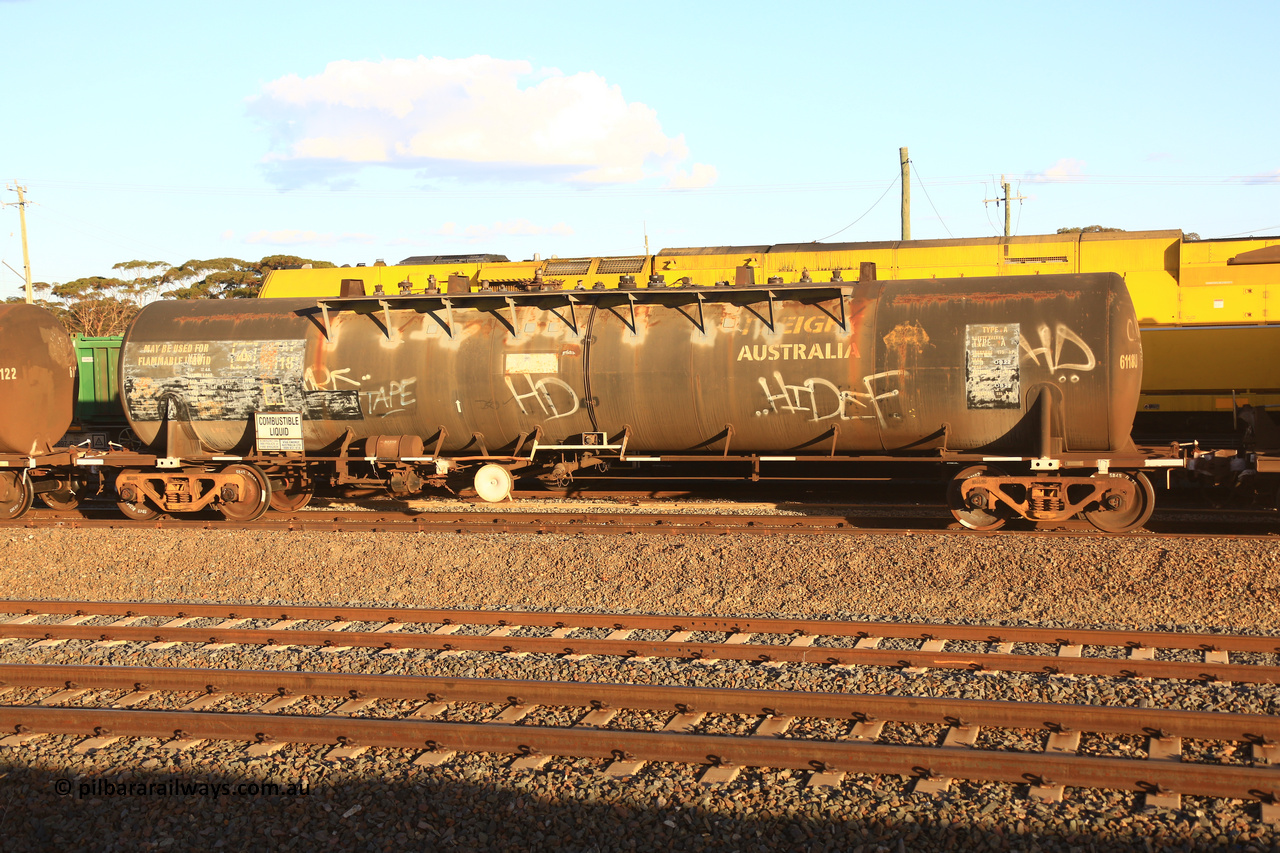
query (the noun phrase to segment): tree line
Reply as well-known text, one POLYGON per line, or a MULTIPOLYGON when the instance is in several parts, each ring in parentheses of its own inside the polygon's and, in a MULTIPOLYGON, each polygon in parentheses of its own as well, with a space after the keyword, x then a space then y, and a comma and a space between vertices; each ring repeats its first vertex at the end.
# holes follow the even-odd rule
MULTIPOLYGON (((156 299, 201 299, 252 298, 258 296, 268 271, 311 264, 315 268, 333 268, 335 264, 288 255, 272 255, 255 262, 232 258, 189 260, 177 266, 161 261, 130 260, 113 265, 114 277, 92 276, 62 283, 35 282, 32 289, 38 296, 35 302, 58 316, 70 332, 88 336, 120 335, 145 304, 156 299)), ((24 301, 22 297, 13 297, 8 302, 24 301)))

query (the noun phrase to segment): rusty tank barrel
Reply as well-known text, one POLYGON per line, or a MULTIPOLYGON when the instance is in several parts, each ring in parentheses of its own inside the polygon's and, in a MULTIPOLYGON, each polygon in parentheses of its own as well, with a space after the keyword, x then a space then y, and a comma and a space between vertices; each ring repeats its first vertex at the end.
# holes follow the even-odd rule
POLYGON ((4 416, 0 419, 0 453, 35 455, 47 453, 66 432, 72 421, 75 397, 76 361, 69 335, 59 320, 44 308, 23 303, 0 304, 0 397, 3 401, 4 416))
POLYGON ((307 451, 331 450, 345 438, 387 441, 413 435, 449 456, 498 456, 535 437, 542 445, 579 443, 583 433, 627 434, 628 452, 824 455, 929 452, 941 447, 1035 456, 1045 444, 1065 451, 1116 451, 1127 447, 1141 381, 1141 348, 1134 311, 1122 279, 1115 274, 812 283, 789 285, 412 295, 340 298, 157 302, 142 309, 122 347, 122 394, 128 419, 144 443, 159 441, 165 419, 186 424, 208 450, 227 452, 251 448, 255 412, 300 412, 307 451))

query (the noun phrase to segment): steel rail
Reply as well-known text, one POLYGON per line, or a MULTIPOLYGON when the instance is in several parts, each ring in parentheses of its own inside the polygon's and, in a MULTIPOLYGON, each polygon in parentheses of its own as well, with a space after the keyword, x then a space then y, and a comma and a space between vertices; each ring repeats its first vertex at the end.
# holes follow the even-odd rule
POLYGON ((761 738, 579 728, 279 715, 0 706, 0 727, 61 734, 319 744, 574 757, 866 773, 923 777, 951 777, 1026 784, 1136 790, 1275 802, 1280 777, 1274 769, 1116 758, 967 750, 838 741, 761 738))
POLYGON ((631 658, 647 657, 856 666, 870 666, 1148 678, 1255 683, 1280 683, 1280 666, 988 653, 958 653, 757 644, 690 643, 597 639, 467 636, 423 634, 254 629, 62 626, 0 625, 0 637, 36 640, 71 639, 104 642, 143 642, 356 648, 609 656, 631 658))
MULTIPOLYGON (((331 605, 269 605, 193 602, 155 602, 0 599, 0 613, 160 617, 229 618, 342 622, 374 622, 418 624, 596 628, 823 636, 901 638, 905 639, 1148 648, 1269 653, 1280 653, 1280 636, 1063 627, 1043 628, 1021 626, 791 618, 542 611, 515 611, 331 605)), ((0 622, 0 632, 17 627, 11 623, 0 622)))
POLYGON ((1280 637, 1086 629, 1047 629, 905 623, 546 613, 374 608, 239 606, 235 605, 0 601, 0 612, 24 612, 16 621, 0 622, 0 637, 27 640, 251 645, 613 656, 965 670, 1280 684, 1280 666, 1230 663, 1228 652, 1272 653, 1280 651, 1280 637), (203 618, 282 620, 261 628, 190 627, 180 624, 145 626, 123 624, 146 616, 175 617, 173 623, 203 618), (599 639, 571 637, 573 630, 605 627, 624 635, 638 629, 672 632, 665 640, 638 640, 624 636, 599 639), (1193 649, 1216 654, 1218 659, 1199 662, 1154 660, 1154 648, 1193 649), (1085 645, 1147 650, 1150 655, 1130 658, 1083 657, 1078 654, 1085 645), (945 642, 963 640, 1002 644, 997 652, 946 652, 945 642), (865 647, 816 646, 800 640, 824 636, 856 637, 865 647), (925 648, 900 650, 875 648, 885 636, 926 641, 925 648), (1057 646, 1058 655, 1010 653, 1012 642, 1057 646), (512 636, 507 631, 516 626, 558 629, 553 637, 512 636), (458 635, 449 630, 465 625, 498 626, 499 632, 487 635, 458 635), (748 642, 754 634, 799 635, 789 644, 748 642), (75 614, 59 624, 30 624, 36 614, 75 614), (689 642, 694 631, 728 633, 725 641, 689 642), (357 621, 385 623, 377 632, 338 630, 357 621), (388 630, 415 624, 441 624, 431 634, 388 630), (89 615, 125 617, 113 625, 83 625, 89 615), (297 623, 327 620, 335 627, 318 630, 295 629, 297 623))
MULTIPOLYGON (((272 513, 254 521, 231 521, 223 519, 195 519, 161 515, 152 521, 133 521, 120 516, 108 518, 48 515, 34 512, 13 521, 0 521, 0 527, 34 527, 58 525, 74 528, 189 529, 227 529, 311 531, 357 530, 434 533, 521 532, 554 533, 602 532, 607 533, 736 534, 741 533, 776 534, 780 533, 859 532, 873 528, 856 528, 846 516, 809 516, 667 513, 545 512, 448 512, 396 513, 350 510, 334 513, 326 512, 272 513)), ((950 518, 922 519, 922 524, 944 525, 951 522, 950 518)))
POLYGON ((1219 521, 1205 528, 1219 532, 1185 532, 1186 524, 1175 530, 1139 530, 1121 534, 1100 532, 1084 521, 1070 520, 1033 525, 1031 529, 972 530, 960 527, 949 515, 911 519, 910 526, 901 526, 903 520, 876 516, 695 515, 682 513, 472 512, 462 514, 434 512, 389 515, 385 512, 361 511, 336 513, 310 512, 288 515, 271 513, 253 522, 161 516, 140 522, 119 517, 85 517, 64 512, 48 513, 33 511, 15 520, 0 520, 0 528, 38 529, 45 527, 80 529, 249 530, 258 531, 439 533, 662 535, 896 535, 906 534, 981 537, 1008 535, 1197 539, 1227 536, 1239 540, 1276 541, 1276 519, 1219 521))
POLYGON ((1280 743, 1280 716, 1087 705, 727 688, 367 674, 257 670, 14 664, 0 664, 0 687, 98 689, 225 694, 246 693, 285 696, 314 696, 507 705, 540 705, 724 714, 806 717, 860 721, 892 720, 897 722, 1055 731, 1080 731, 1234 741, 1261 744, 1280 743))
MULTIPOLYGON (((1273 768, 1152 760, 777 737, 689 734, 577 726, 571 727, 277 714, 0 705, 0 728, 14 732, 324 744, 391 747, 604 758, 979 779, 1006 782, 1141 790, 1276 802, 1280 776, 1273 768)), ((1280 718, 1251 715, 1089 706, 634 685, 479 680, 313 673, 4 665, 0 673, 6 686, 87 686, 112 689, 206 691, 416 699, 433 702, 479 702, 509 706, 537 704, 603 709, 620 707, 707 713, 836 718, 865 722, 884 719, 962 727, 986 726, 1066 732, 1093 731, 1266 743, 1280 736, 1280 718)))

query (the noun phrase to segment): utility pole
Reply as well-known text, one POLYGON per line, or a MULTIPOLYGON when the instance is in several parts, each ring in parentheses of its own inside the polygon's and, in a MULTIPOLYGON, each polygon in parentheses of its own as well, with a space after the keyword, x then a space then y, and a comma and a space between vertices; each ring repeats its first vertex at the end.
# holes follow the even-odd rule
MULTIPOLYGON (((17 192, 18 198, 16 205, 19 209, 25 280, 25 297, 28 304, 33 303, 32 275, 30 266, 25 217, 25 208, 26 202, 24 196, 25 187, 19 186, 16 180, 11 188, 17 192)), ((14 205, 14 203, 8 203, 4 206, 14 205)))
POLYGON ((1003 174, 1001 177, 1001 186, 1003 190, 1003 198, 998 197, 994 199, 984 199, 984 205, 988 203, 1004 204, 1004 235, 1006 238, 1011 236, 1011 228, 1010 201, 1020 201, 1026 199, 1021 194, 1015 197, 1010 198, 1010 185, 1003 174))
POLYGON ((910 213, 910 183, 908 147, 900 147, 901 186, 901 239, 908 242, 911 238, 910 213))

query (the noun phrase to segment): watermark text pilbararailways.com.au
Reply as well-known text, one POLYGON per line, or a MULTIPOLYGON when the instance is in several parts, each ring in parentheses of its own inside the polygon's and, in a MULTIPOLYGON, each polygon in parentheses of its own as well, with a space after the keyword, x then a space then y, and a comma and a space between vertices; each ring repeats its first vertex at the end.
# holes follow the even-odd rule
POLYGON ((74 779, 61 778, 54 781, 52 790, 60 796, 73 796, 78 799, 99 798, 134 798, 201 797, 215 800, 221 797, 308 796, 313 790, 307 782, 237 782, 233 783, 175 779, 152 781, 125 779, 86 778, 74 779))

